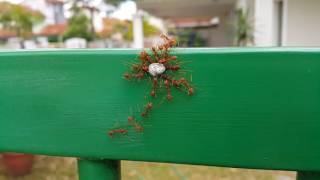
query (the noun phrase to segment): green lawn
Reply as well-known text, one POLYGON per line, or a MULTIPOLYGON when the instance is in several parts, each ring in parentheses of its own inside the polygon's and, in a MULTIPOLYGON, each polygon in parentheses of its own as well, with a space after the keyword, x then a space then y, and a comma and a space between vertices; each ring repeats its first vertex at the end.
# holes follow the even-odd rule
MULTIPOLYGON (((295 180, 295 173, 291 172, 279 171, 253 170, 230 168, 225 168, 202 166, 184 165, 160 163, 132 162, 134 161, 123 161, 122 166, 122 177, 126 180, 177 180, 295 180)), ((7 177, 4 173, 4 168, 0 157, 0 180, 74 180, 78 179, 77 172, 76 158, 61 158, 42 156, 37 156, 35 162, 32 173, 24 177, 17 178, 7 177)))

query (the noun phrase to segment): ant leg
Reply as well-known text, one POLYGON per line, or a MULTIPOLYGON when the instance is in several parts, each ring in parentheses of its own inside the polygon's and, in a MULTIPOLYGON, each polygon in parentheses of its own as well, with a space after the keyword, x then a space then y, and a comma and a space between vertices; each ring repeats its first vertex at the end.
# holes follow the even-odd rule
POLYGON ((166 79, 164 82, 167 92, 167 100, 170 101, 173 99, 173 95, 172 97, 170 89, 170 84, 169 80, 166 79))
POLYGON ((154 56, 156 60, 157 63, 158 61, 159 63, 160 59, 158 52, 158 49, 155 47, 153 47, 151 48, 154 56))
POLYGON ((152 82, 153 80, 152 85, 152 89, 150 93, 151 96, 154 97, 156 96, 156 91, 158 83, 158 81, 157 77, 153 77, 152 82))
POLYGON ((182 78, 181 77, 180 82, 183 83, 181 84, 185 86, 188 91, 188 95, 192 95, 194 92, 194 90, 193 89, 187 81, 186 79, 182 78))

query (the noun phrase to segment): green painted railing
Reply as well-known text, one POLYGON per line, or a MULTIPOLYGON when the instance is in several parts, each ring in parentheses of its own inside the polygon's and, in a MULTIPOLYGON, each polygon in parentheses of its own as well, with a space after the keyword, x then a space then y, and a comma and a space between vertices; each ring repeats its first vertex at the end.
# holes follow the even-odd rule
POLYGON ((119 175, 119 160, 129 160, 179 163, 266 169, 278 169, 298 171, 298 179, 320 179, 320 49, 258 49, 251 49, 178 49, 174 52, 184 64, 185 69, 189 70, 196 90, 195 95, 191 97, 173 91, 174 101, 165 102, 153 111, 148 119, 143 133, 131 133, 127 136, 109 138, 106 132, 118 124, 126 121, 131 109, 141 104, 149 88, 146 83, 132 83, 121 78, 127 68, 125 64, 137 58, 138 50, 69 50, 0 52, 0 151, 6 151, 76 157, 80 158, 79 163, 80 178, 84 180, 89 179, 117 179, 119 175))

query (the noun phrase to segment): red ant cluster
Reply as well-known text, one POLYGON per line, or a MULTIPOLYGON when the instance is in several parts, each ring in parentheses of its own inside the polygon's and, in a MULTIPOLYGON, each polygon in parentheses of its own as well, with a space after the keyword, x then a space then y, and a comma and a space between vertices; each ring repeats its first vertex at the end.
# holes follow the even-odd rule
POLYGON ((160 87, 165 87, 167 91, 167 99, 172 101, 172 97, 170 89, 172 86, 180 88, 183 85, 187 90, 189 95, 192 95, 194 90, 193 89, 185 78, 175 79, 171 73, 180 70, 180 65, 177 60, 177 56, 173 56, 169 55, 169 51, 176 45, 176 40, 167 36, 163 34, 160 36, 164 41, 164 43, 158 46, 153 46, 151 49, 153 55, 149 55, 145 50, 140 53, 140 58, 141 62, 138 64, 133 64, 131 68, 133 72, 129 73, 125 73, 124 76, 127 80, 134 79, 134 78, 140 80, 146 77, 150 77, 152 81, 152 88, 149 94, 153 97, 157 96, 156 95, 157 89, 160 87), (153 71, 152 67, 159 68, 154 70, 153 71))
MULTIPOLYGON (((194 92, 194 90, 188 81, 183 77, 177 78, 176 74, 180 69, 180 65, 177 56, 173 56, 169 53, 172 48, 176 46, 177 43, 175 39, 173 39, 163 34, 159 36, 163 39, 163 43, 157 46, 153 46, 150 51, 150 54, 144 50, 140 53, 139 58, 140 59, 139 63, 133 63, 131 66, 131 72, 124 73, 124 78, 128 80, 141 80, 145 78, 149 78, 152 85, 150 92, 150 97, 157 97, 158 91, 163 88, 166 92, 166 99, 170 102, 173 98, 171 92, 171 88, 174 87, 180 89, 184 89, 188 95, 192 95, 194 92)), ((128 116, 128 125, 133 127, 137 132, 142 132, 143 128, 139 122, 132 116, 128 116)), ((148 102, 145 106, 141 114, 140 113, 141 117, 146 117, 153 107, 153 103, 148 102)), ((119 128, 109 131, 109 136, 112 137, 116 134, 124 134, 128 133, 126 129, 119 128)))

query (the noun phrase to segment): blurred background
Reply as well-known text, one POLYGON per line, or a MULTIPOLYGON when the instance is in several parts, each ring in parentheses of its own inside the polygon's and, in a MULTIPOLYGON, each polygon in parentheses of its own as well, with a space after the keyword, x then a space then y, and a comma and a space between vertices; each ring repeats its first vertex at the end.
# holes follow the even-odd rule
POLYGON ((23 48, 27 49, 46 48, 136 48, 149 47, 156 42, 160 33, 165 33, 175 36, 179 42, 179 47, 218 47, 241 46, 319 46, 320 42, 318 17, 320 17, 320 0, 314 0, 196 0, 139 0, 135 1, 125 0, 0 0, 0 49, 12 49, 23 48))
MULTIPOLYGON (((320 25, 319 21, 320 15, 320 0, 314 0, 180 0, 46 0, 0 0, 0 49, 28 49, 51 48, 147 48, 159 41, 159 34, 166 33, 177 38, 180 47, 237 47, 256 46, 260 47, 273 46, 320 46, 320 25)), ((123 161, 122 166, 124 179, 194 179, 253 180, 257 179, 268 180, 294 180, 295 172, 253 170, 184 165, 123 161)), ((77 179, 77 170, 76 159, 26 155, 9 153, 5 153, 0 156, 0 180, 11 179, 34 180, 41 179, 77 179), (22 165, 18 165, 18 172, 12 169, 12 158, 15 163, 21 160, 22 165)))

